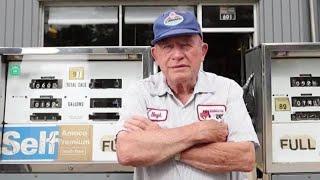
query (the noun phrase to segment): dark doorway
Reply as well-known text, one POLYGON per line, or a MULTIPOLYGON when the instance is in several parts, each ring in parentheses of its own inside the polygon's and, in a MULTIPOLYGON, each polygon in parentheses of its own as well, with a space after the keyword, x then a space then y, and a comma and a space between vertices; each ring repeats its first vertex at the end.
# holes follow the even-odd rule
POLYGON ((249 48, 249 41, 251 34, 245 33, 204 33, 204 41, 209 44, 209 49, 204 62, 203 67, 204 71, 211 72, 234 80, 243 86, 245 79, 245 74, 244 70, 245 66, 243 58, 245 50, 249 48))

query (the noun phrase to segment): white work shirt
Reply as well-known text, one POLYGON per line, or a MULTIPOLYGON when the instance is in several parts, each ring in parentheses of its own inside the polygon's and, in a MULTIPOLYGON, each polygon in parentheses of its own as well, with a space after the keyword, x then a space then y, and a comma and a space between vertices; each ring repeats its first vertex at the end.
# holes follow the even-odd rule
MULTIPOLYGON (((243 91, 241 87, 233 80, 210 73, 199 71, 198 78, 193 93, 188 102, 184 105, 176 98, 167 84, 164 76, 161 72, 151 76, 148 78, 140 81, 130 88, 123 100, 123 108, 120 114, 120 119, 118 125, 119 130, 125 130, 123 126, 125 120, 134 115, 141 115, 146 117, 159 124, 163 128, 174 128, 190 124, 198 121, 211 119, 222 120, 228 124, 229 135, 227 141, 239 142, 242 141, 251 141, 258 145, 258 139, 253 127, 242 97, 243 91)), ((245 179, 242 173, 238 172, 216 174, 205 172, 173 159, 170 159, 160 164, 147 167, 136 167, 134 176, 136 180, 227 180, 241 180, 245 179)))

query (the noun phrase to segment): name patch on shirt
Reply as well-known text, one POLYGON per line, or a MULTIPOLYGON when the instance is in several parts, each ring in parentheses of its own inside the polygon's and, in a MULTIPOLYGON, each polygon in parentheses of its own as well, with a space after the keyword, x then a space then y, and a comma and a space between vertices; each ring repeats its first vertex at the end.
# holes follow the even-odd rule
POLYGON ((167 118, 168 110, 164 109, 163 109, 147 108, 147 114, 148 118, 152 121, 165 121, 167 118))
POLYGON ((197 112, 199 120, 214 120, 219 121, 219 122, 223 120, 222 118, 226 111, 226 106, 224 105, 198 105, 197 108, 197 112))

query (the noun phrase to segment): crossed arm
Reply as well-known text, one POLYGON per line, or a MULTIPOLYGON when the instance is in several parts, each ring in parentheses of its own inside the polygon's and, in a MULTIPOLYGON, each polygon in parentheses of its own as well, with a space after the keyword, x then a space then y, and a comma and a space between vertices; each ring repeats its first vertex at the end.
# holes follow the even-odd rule
POLYGON ((225 142, 228 134, 227 126, 225 124, 214 121, 202 121, 176 128, 166 129, 162 129, 155 123, 142 117, 136 116, 126 122, 125 126, 127 130, 119 133, 117 137, 117 153, 120 164, 135 166, 148 166, 160 163, 171 158, 177 153, 181 153, 181 161, 194 167, 209 172, 251 171, 255 160, 255 153, 253 145, 251 142, 225 142))
POLYGON ((255 154, 254 145, 250 142, 218 142, 216 143, 211 143, 203 145, 194 146, 186 150, 181 153, 181 161, 194 167, 202 170, 208 172, 213 172, 220 173, 234 171, 240 171, 247 172, 251 171, 254 165, 255 161, 255 154))

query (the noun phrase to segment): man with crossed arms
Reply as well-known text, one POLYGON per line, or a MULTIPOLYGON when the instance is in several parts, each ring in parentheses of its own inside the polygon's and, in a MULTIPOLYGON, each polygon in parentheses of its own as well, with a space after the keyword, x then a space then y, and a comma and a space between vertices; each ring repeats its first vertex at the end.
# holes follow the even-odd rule
POLYGON ((203 42, 201 29, 193 13, 185 11, 176 11, 172 10, 164 13, 154 21, 154 37, 151 52, 161 72, 139 82, 129 89, 124 99, 124 106, 120 115, 119 126, 117 137, 117 152, 119 163, 136 167, 134 178, 140 180, 225 180, 240 180, 244 179, 242 172, 252 171, 255 161, 255 145, 259 144, 249 116, 242 97, 243 92, 241 87, 234 81, 214 74, 201 71, 200 68, 209 46, 203 42))

